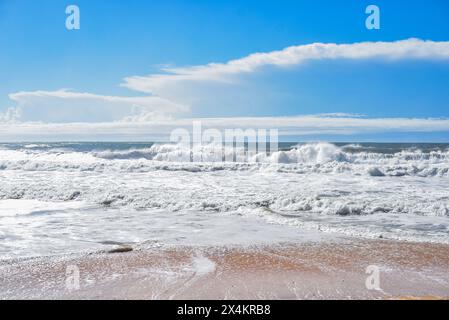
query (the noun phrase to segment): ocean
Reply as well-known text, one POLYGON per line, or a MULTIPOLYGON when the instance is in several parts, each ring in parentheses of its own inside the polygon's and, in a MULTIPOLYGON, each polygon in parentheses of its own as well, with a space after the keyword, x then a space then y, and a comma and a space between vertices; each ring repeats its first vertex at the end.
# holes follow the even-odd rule
POLYGON ((245 162, 216 162, 208 145, 185 151, 176 144, 139 143, 0 143, 0 259, 56 255, 103 250, 124 244, 139 248, 185 245, 206 246, 243 246, 268 243, 318 241, 335 237, 402 240, 416 242, 449 243, 449 144, 339 143, 279 143, 280 150, 271 154, 259 154, 245 162))

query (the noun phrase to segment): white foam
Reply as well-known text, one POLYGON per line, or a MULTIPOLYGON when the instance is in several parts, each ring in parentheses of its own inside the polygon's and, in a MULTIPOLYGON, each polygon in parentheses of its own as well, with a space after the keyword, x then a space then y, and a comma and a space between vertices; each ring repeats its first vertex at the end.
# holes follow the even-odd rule
POLYGON ((81 202, 47 202, 36 200, 15 200, 10 199, 6 200, 0 200, 0 217, 10 217, 22 215, 28 215, 40 213, 49 213, 52 211, 66 210, 73 209, 77 209, 85 207, 85 204, 81 202))
POLYGON ((215 262, 214 262, 208 258, 200 255, 195 257, 194 258, 192 262, 193 266, 193 269, 197 277, 198 276, 203 276, 207 274, 215 272, 216 266, 215 262))

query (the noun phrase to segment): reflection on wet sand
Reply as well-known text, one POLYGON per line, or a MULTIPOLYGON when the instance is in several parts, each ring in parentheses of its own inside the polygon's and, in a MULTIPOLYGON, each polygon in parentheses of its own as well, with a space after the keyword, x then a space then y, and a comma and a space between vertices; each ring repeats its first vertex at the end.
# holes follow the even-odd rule
POLYGON ((3 261, 0 265, 0 298, 97 299, 311 299, 437 299, 449 296, 449 246, 440 244, 426 244, 389 241, 348 240, 335 243, 303 244, 280 244, 267 246, 245 247, 177 247, 109 253, 3 261), (379 266, 380 290, 368 290, 365 284, 367 277, 366 268, 371 265, 379 266), (66 288, 67 266, 75 265, 79 270, 80 290, 70 290, 66 288))

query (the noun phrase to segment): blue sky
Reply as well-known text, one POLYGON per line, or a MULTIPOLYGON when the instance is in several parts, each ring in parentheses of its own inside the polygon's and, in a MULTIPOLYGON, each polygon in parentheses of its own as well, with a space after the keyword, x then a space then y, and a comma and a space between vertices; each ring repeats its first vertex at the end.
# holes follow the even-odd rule
MULTIPOLYGON (((216 77, 212 79, 187 72, 187 80, 170 78, 168 84, 151 81, 128 84, 127 78, 178 72, 178 68, 228 62, 241 59, 255 53, 269 53, 291 47, 315 43, 330 44, 349 44, 380 41, 388 43, 414 38, 436 42, 449 42, 449 1, 359 1, 355 0, 303 1, 209 1, 74 0, 70 2, 55 0, 0 0, 0 114, 10 108, 23 108, 21 122, 65 123, 74 122, 109 122, 124 119, 133 122, 145 112, 144 120, 214 117, 285 117, 334 113, 349 114, 344 116, 357 121, 358 114, 370 119, 393 118, 397 119, 412 118, 424 119, 449 117, 449 59, 445 56, 436 58, 430 54, 423 59, 405 55, 398 59, 373 56, 367 59, 337 58, 328 59, 318 58, 285 66, 263 64, 254 71, 216 77), (81 12, 81 30, 69 31, 65 28, 65 7, 70 4, 78 5, 81 12), (365 8, 370 4, 376 4, 381 10, 381 30, 365 29, 365 8), (92 96, 68 95, 63 92, 84 93, 92 96), (153 98, 145 102, 138 99, 148 96, 153 98), (126 100, 131 97, 139 100, 126 100)), ((449 141, 443 122, 439 123, 437 131, 411 126, 413 140, 449 141)), ((384 132, 378 129, 367 132, 347 132, 348 139, 360 139, 364 136, 403 140, 404 133, 384 132)), ((346 140, 333 133, 322 133, 327 139, 346 140)), ((2 134, 15 131, 10 122, 2 134)), ((320 137, 315 130, 310 136, 320 137)))

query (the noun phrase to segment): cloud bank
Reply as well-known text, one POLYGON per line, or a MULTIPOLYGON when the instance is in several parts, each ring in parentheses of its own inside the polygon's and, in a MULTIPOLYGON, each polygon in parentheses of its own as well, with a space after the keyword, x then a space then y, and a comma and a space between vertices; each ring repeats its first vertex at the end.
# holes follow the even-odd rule
POLYGON ((135 123, 127 122, 81 123, 52 124, 47 123, 13 123, 0 125, 0 141, 37 141, 52 140, 52 138, 78 140, 116 139, 119 137, 125 140, 147 139, 153 141, 167 141, 173 129, 184 128, 191 132, 193 121, 200 121, 203 129, 214 128, 222 131, 229 128, 250 129, 278 129, 280 137, 301 136, 305 139, 314 135, 355 135, 359 134, 420 132, 424 133, 439 132, 449 132, 449 119, 424 119, 402 118, 365 118, 359 115, 350 115, 340 114, 336 115, 314 115, 283 117, 243 117, 221 118, 205 118, 163 119, 155 121, 139 122, 135 123))

